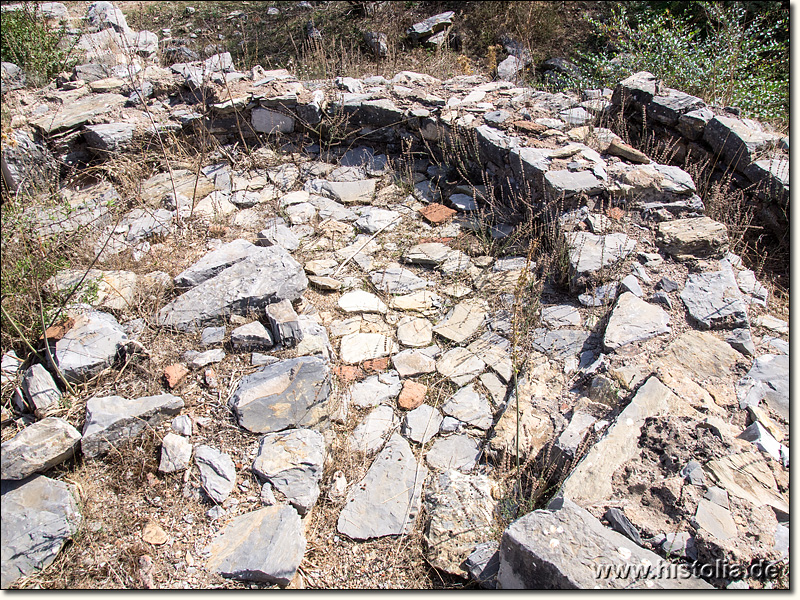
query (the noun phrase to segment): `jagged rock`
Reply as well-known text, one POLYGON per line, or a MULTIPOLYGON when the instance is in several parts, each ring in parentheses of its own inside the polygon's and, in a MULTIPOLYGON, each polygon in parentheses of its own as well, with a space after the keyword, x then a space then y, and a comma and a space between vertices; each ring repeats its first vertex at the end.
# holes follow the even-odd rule
POLYGON ((635 73, 618 84, 615 89, 612 96, 612 102, 616 105, 623 107, 632 101, 636 103, 644 105, 649 104, 657 92, 657 79, 653 74, 643 71, 635 73))
POLYGON ((388 53, 388 39, 385 33, 375 32, 364 32, 363 36, 365 41, 375 56, 379 57, 385 57, 388 53))
POLYGON ((163 418, 177 415, 184 406, 184 401, 180 398, 167 393, 160 395, 129 399, 118 396, 99 397, 91 398, 86 405, 86 418, 82 434, 81 449, 84 456, 88 458, 94 458, 102 455, 131 438, 137 436, 147 428, 157 426, 163 418))
POLYGON ((226 356, 224 351, 218 348, 210 350, 194 355, 189 362, 189 366, 193 369, 199 369, 209 365, 221 362, 226 356))
POLYGON ((28 404, 33 411, 38 416, 42 416, 47 414, 49 410, 59 407, 62 394, 49 371, 40 364, 34 364, 26 370, 21 383, 21 389, 28 404))
POLYGON ((677 124, 681 116, 687 113, 704 108, 706 105, 701 99, 679 91, 674 89, 666 88, 658 95, 653 97, 647 108, 647 115, 659 122, 671 127, 677 124))
POLYGON ((746 300, 752 304, 758 304, 766 308, 768 293, 768 289, 757 281, 753 271, 747 269, 740 271, 737 275, 737 284, 741 292, 746 295, 746 300))
POLYGON ((488 430, 493 423, 491 410, 487 399, 481 394, 475 390, 474 385, 471 384, 461 389, 442 405, 442 412, 446 415, 451 416, 468 425, 484 430, 488 430))
POLYGON ((612 493, 612 476, 621 465, 638 455, 640 451, 638 443, 640 431, 647 417, 669 414, 674 416, 685 412, 678 397, 657 378, 652 376, 639 389, 630 404, 622 411, 601 440, 592 446, 581 462, 576 466, 564 482, 561 488, 562 495, 580 505, 586 505, 596 502, 600 502, 610 497, 612 493))
POLYGON ((189 468, 193 449, 191 444, 184 436, 173 433, 168 433, 164 438, 162 442, 160 461, 158 469, 160 473, 170 473, 184 471, 189 468))
POLYGON ((73 325, 55 345, 54 360, 62 376, 73 382, 81 382, 93 377, 114 363, 120 350, 128 342, 128 338, 122 327, 112 315, 98 311, 87 311, 75 316, 73 325))
POLYGON ((728 250, 728 236, 726 226, 707 217, 697 217, 699 218, 682 219, 660 223, 656 235, 657 243, 663 250, 678 260, 686 260, 692 258, 723 258, 728 250))
POLYGON ((304 555, 306 543, 302 522, 296 510, 289 506, 281 504, 262 508, 237 517, 227 524, 220 536, 213 541, 210 547, 211 555, 206 565, 207 569, 223 576, 242 580, 274 583, 285 586, 293 579, 304 555))
POLYGON ((280 361, 264 367, 260 370, 242 378, 229 402, 239 424, 247 430, 258 433, 276 432, 291 427, 304 427, 313 426, 325 416, 325 406, 330 390, 330 371, 322 359, 310 357, 301 357, 280 361))
POLYGON ((289 347, 296 346, 303 338, 303 333, 300 325, 299 318, 288 298, 277 302, 268 304, 266 308, 266 317, 271 329, 273 338, 275 341, 285 347, 289 347))
POLYGON ((612 507, 607 510, 604 517, 615 531, 624 535, 639 546, 643 546, 643 542, 639 533, 630 521, 619 508, 612 507))
POLYGON ((403 260, 409 263, 427 266, 437 266, 443 263, 446 259, 451 251, 447 245, 436 242, 424 243, 415 245, 408 249, 403 256, 403 260))
POLYGON ((288 134, 294 132, 295 121, 292 117, 276 111, 260 107, 251 110, 251 123, 255 131, 262 133, 272 134, 277 133, 288 134))
POLYGON ((397 421, 392 407, 385 405, 380 405, 369 413, 362 423, 359 424, 353 431, 348 441, 349 445, 352 450, 368 454, 373 454, 381 448, 389 432, 396 427, 397 421))
POLYGON ((639 547, 622 535, 603 526, 600 521, 587 511, 568 499, 551 503, 551 509, 536 510, 515 521, 504 531, 500 546, 500 565, 497 584, 503 589, 590 589, 599 587, 617 589, 649 589, 653 588, 680 589, 714 589, 711 585, 687 572, 687 578, 655 578, 640 575, 635 570, 622 570, 629 564, 659 564, 661 559, 657 554, 639 547), (598 567, 602 565, 620 569, 614 577, 598 578, 598 567))
POLYGON ((229 495, 235 486, 236 478, 236 470, 233 461, 229 455, 207 445, 200 445, 195 450, 195 462, 200 472, 201 485, 210 498, 217 503, 222 503, 229 495))
POLYGON ((683 135, 691 140, 696 140, 702 137, 706 124, 715 117, 714 112, 708 107, 704 107, 685 113, 680 116, 676 125, 676 129, 683 135))
POLYGON ((0 586, 6 589, 20 578, 34 573, 49 566, 56 558, 63 545, 77 532, 81 522, 81 517, 77 500, 79 496, 76 486, 38 475, 21 481, 4 481, 0 484, 2 499, 1 531, 2 543, 0 566, 0 586))
POLYGON ((705 126, 703 137, 715 151, 723 157, 726 162, 741 172, 754 161, 759 153, 773 146, 777 146, 780 136, 752 129, 739 119, 722 116, 716 116, 705 126))
POLYGON ((746 305, 743 300, 736 283, 733 273, 729 268, 718 272, 709 272, 689 275, 686 285, 682 291, 680 296, 689 313, 702 329, 733 329, 741 327, 749 327, 746 305))
POLYGON ((444 29, 452 24, 452 19, 455 13, 452 11, 437 14, 411 26, 406 32, 413 42, 417 42, 444 29))
POLYGON ((14 63, 3 61, 1 65, 2 92, 3 94, 7 91, 16 90, 25 87, 26 77, 22 69, 14 63))
POLYGON ((780 355, 765 354, 756 358, 749 372, 737 383, 736 392, 740 407, 756 406, 764 399, 768 407, 788 422, 789 418, 789 355, 784 354, 780 355))
POLYGON ((756 186, 755 194, 761 199, 767 201, 777 200, 781 207, 789 206, 789 183, 790 165, 787 157, 781 156, 754 161, 744 169, 744 173, 756 186))
POLYGON ((300 245, 300 241, 291 229, 287 227, 282 218, 274 218, 269 220, 265 223, 266 227, 259 232, 257 242, 259 246, 276 246, 292 252, 298 249, 300 245))
POLYGON ((451 469, 456 469, 463 472, 468 472, 474 469, 481 455, 481 443, 473 437, 466 434, 455 434, 444 438, 440 437, 435 440, 426 455, 426 461, 431 468, 438 471, 445 471, 451 469))
POLYGON ((749 329, 745 328, 733 329, 725 340, 734 348, 746 356, 755 356, 756 352, 756 348, 749 329))
POLYGON ((426 444, 435 436, 439 433, 440 428, 443 418, 439 410, 427 404, 423 404, 405 414, 402 426, 402 434, 407 438, 420 444, 426 444))
POLYGON ((231 334, 231 344, 234 350, 242 352, 263 350, 267 350, 273 347, 274 343, 272 335, 260 321, 254 321, 233 330, 231 334))
POLYGON ((476 545, 492 539, 498 504, 494 497, 497 485, 485 475, 465 475, 456 470, 448 470, 432 477, 430 486, 425 492, 424 507, 428 520, 425 528, 424 537, 427 545, 426 560, 435 568, 454 575, 464 576, 462 564, 469 557, 476 545))
POLYGON ((308 181, 305 185, 306 191, 323 196, 344 204, 369 204, 375 195, 376 179, 370 179, 348 182, 335 182, 317 179, 308 181))
POLYGON ((608 322, 604 337, 604 346, 608 352, 630 343, 643 341, 670 331, 669 325, 670 317, 663 309, 642 300, 630 292, 625 292, 620 296, 608 322))
POLYGON ((361 210, 362 215, 355 223, 356 227, 362 231, 369 234, 374 234, 383 231, 389 231, 395 228, 399 224, 402 215, 394 211, 374 207, 370 207, 361 210))
POLYGON ((507 81, 513 81, 519 72, 523 70, 526 65, 526 62, 514 56, 509 56, 501 62, 497 67, 497 75, 500 80, 507 81))
POLYGON ((788 468, 789 464, 789 449, 785 446, 776 440, 762 424, 756 421, 749 426, 737 437, 752 443, 761 451, 772 456, 776 460, 788 468))
POLYGON ((192 288, 163 308, 158 313, 159 323, 183 331, 191 331, 208 324, 218 323, 229 314, 245 315, 251 311, 260 309, 273 302, 298 299, 307 286, 308 281, 301 266, 282 248, 274 246, 250 252, 246 258, 221 271, 215 276, 192 288))
POLYGON ((373 463, 364 478, 356 485, 351 488, 337 522, 337 531, 358 541, 391 535, 405 535, 413 529, 420 508, 423 483, 427 475, 427 469, 417 462, 409 445, 400 435, 394 434, 373 463))
POLYGON ((26 194, 35 193, 39 190, 42 184, 51 180, 58 172, 58 164, 48 149, 46 145, 26 131, 17 129, 12 131, 8 136, 8 142, 4 142, 0 151, 0 165, 2 169, 2 176, 4 184, 11 190, 26 194))
POLYGON ((52 114, 47 114, 31 122, 31 124, 43 133, 49 136, 67 130, 79 127, 121 106, 127 101, 127 97, 117 94, 106 93, 108 94, 93 94, 71 103, 64 104, 60 109, 52 114))
POLYGON ((0 452, 0 477, 4 480, 21 480, 35 473, 43 472, 73 457, 81 438, 80 433, 66 421, 55 417, 48 417, 27 427, 10 439, 2 443, 2 452, 0 452))
POLYGON ((708 461, 703 468, 711 483, 726 490, 729 494, 750 502, 755 506, 767 505, 778 511, 788 515, 790 510, 787 500, 779 493, 773 473, 763 457, 759 453, 748 451, 708 461))
POLYGON ((78 269, 66 269, 57 273, 46 282, 44 288, 49 293, 73 294, 73 298, 90 303, 93 307, 109 309, 114 311, 127 312, 134 306, 141 294, 150 289, 170 289, 173 280, 164 272, 156 271, 142 276, 130 271, 102 271, 95 269, 84 270, 78 269))
POLYGON ((87 125, 84 131, 84 135, 89 147, 94 150, 99 152, 99 154, 125 151, 130 149, 136 127, 135 125, 123 123, 109 123, 111 124, 87 125))
POLYGON ((252 468, 255 473, 269 482, 275 489, 284 494, 291 504, 303 515, 315 504, 320 492, 319 485, 323 470, 325 458, 325 442, 321 433, 309 429, 294 429, 267 435, 262 438, 252 468))

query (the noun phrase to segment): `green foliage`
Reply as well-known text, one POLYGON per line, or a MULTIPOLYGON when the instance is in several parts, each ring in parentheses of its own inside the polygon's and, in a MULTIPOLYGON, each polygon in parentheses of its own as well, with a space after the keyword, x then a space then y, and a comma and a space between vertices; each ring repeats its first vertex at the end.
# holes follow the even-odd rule
POLYGON ((29 85, 44 85, 59 72, 71 69, 77 61, 72 55, 78 38, 70 39, 64 22, 55 29, 47 24, 39 9, 39 3, 24 2, 21 10, 3 12, 2 21, 0 51, 3 61, 11 62, 18 65, 25 72, 29 85))
POLYGON ((660 13, 652 9, 633 13, 624 6, 617 6, 605 22, 589 19, 606 47, 606 52, 598 54, 582 54, 590 85, 611 85, 637 71, 649 71, 664 81, 667 86, 701 97, 711 104, 722 106, 737 106, 750 116, 766 120, 788 120, 789 98, 789 75, 788 12, 774 11, 758 15, 748 12, 743 3, 698 2, 682 14, 673 14, 667 9, 660 13), (696 17, 698 10, 705 18, 696 17))

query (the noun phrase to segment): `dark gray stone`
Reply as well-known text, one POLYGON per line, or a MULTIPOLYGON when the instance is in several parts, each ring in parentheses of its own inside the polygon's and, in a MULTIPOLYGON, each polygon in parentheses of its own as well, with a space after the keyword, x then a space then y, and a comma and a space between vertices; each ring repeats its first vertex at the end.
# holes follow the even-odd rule
POLYGON ((201 485, 211 500, 217 503, 222 503, 229 495, 235 486, 236 478, 236 470, 233 461, 229 455, 207 445, 199 445, 195 451, 195 462, 200 472, 201 485))
POLYGON ((716 116, 708 122, 704 130, 703 139, 710 144, 716 153, 720 154, 727 163, 742 172, 757 158, 760 153, 778 144, 780 136, 755 130, 739 119, 723 116, 716 116))
POLYGON ((618 84, 613 92, 612 99, 613 104, 620 106, 633 102, 635 104, 645 105, 649 103, 657 93, 657 78, 650 73, 644 71, 635 73, 618 84))
POLYGON ((757 406, 761 400, 765 401, 769 408, 781 416, 784 420, 789 421, 789 355, 784 354, 778 355, 765 354, 756 358, 748 374, 737 383, 737 396, 741 409, 750 406, 757 406))
POLYGON ((136 126, 131 124, 123 123, 108 123, 110 124, 87 125, 85 129, 84 136, 90 148, 101 154, 106 154, 115 152, 128 150, 131 146, 136 126))
POLYGON ((215 276, 189 290, 159 311, 158 319, 161 324, 183 331, 195 330, 205 325, 218 323, 231 314, 245 315, 263 308, 273 302, 298 299, 309 284, 301 265, 282 248, 274 246, 259 249, 248 254, 246 258, 220 272, 215 276))
POLYGON ((254 321, 233 330, 231 334, 231 344, 234 350, 244 352, 248 351, 267 350, 273 347, 274 343, 272 335, 268 329, 259 321, 254 321))
POLYGON ((677 283, 666 277, 662 277, 656 285, 656 290, 663 290, 664 292, 671 293, 677 291, 679 287, 677 283))
POLYGON ((679 91, 667 88, 659 95, 653 97, 647 108, 647 112, 648 116, 668 126, 675 126, 682 115, 692 111, 704 108, 706 105, 701 99, 679 91))
POLYGON ((746 306, 738 289, 734 275, 730 268, 722 271, 689 275, 686 285, 682 291, 680 296, 690 315, 702 329, 732 329, 749 326, 746 306))
POLYGON ((644 545, 638 531, 620 509, 612 507, 607 510, 604 517, 615 531, 624 535, 639 546, 644 545))
POLYGON ((293 579, 304 555, 306 544, 303 525, 296 510, 289 506, 280 504, 263 508, 237 517, 227 524, 221 535, 212 542, 210 547, 211 555, 206 565, 208 570, 226 577, 248 581, 267 582, 285 586, 293 579))
POLYGON ((274 340, 278 343, 285 347, 292 347, 297 345, 303 338, 303 333, 299 321, 299 317, 288 300, 283 300, 279 302, 270 304, 266 308, 266 317, 271 329, 274 340))
POLYGON ((605 527, 587 511, 568 499, 563 499, 555 510, 535 510, 514 522, 504 531, 500 546, 499 588, 508 589, 650 589, 657 588, 680 589, 713 589, 711 585, 695 577, 683 578, 655 578, 643 576, 632 570, 628 572, 628 577, 598 577, 598 564, 617 566, 622 574, 626 564, 659 564, 661 560, 659 556, 634 544, 626 537, 605 527))
POLYGON ((406 32, 413 42, 417 42, 437 32, 441 31, 452 24, 452 19, 455 13, 452 10, 432 16, 410 27, 406 32))
POLYGON ((31 574, 50 565, 56 558, 63 545, 78 531, 81 519, 77 502, 78 494, 75 486, 38 475, 22 481, 5 481, 0 482, 1 506, 0 530, 3 542, 0 551, 0 586, 5 590, 20 578, 31 574))
POLYGON ((746 356, 751 357, 756 355, 756 348, 749 329, 745 328, 739 328, 731 331, 726 340, 732 347, 746 356))
POLYGON ((240 425, 250 431, 258 433, 274 432, 293 427, 306 427, 316 425, 325 415, 325 406, 330 390, 330 372, 325 362, 319 358, 309 357, 302 357, 294 359, 283 360, 267 366, 256 372, 242 378, 229 403, 240 425))
POLYGON ((590 335, 590 331, 578 330, 568 330, 564 329, 555 331, 548 331, 544 329, 538 329, 534 330, 534 336, 532 343, 533 348, 555 359, 562 359, 579 354, 582 350, 590 335))
POLYGON ((25 194, 33 194, 40 190, 58 174, 59 168, 56 160, 45 145, 26 131, 17 128, 10 133, 8 142, 4 142, 0 151, 0 165, 4 184, 10 190, 25 194))
POLYGON ((120 444, 142 433, 146 428, 157 426, 165 417, 177 415, 184 406, 184 401, 180 398, 167 393, 159 395, 128 399, 119 396, 95 397, 86 402, 86 416, 81 443, 81 448, 85 457, 94 458, 104 454, 120 444))
POLYGON ((478 583, 482 589, 496 589, 497 583, 496 581, 499 568, 499 544, 496 542, 486 542, 477 545, 473 551, 465 561, 464 566, 472 579, 478 583))
POLYGON ((3 61, 0 66, 0 70, 2 85, 2 93, 9 91, 24 88, 26 82, 26 78, 24 73, 20 67, 13 63, 3 61))

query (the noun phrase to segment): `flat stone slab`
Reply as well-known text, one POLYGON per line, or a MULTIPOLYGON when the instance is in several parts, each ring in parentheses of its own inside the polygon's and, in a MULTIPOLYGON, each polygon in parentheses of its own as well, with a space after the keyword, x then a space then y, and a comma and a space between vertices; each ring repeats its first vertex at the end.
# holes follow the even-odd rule
POLYGON ((656 242, 664 251, 678 260, 686 260, 692 258, 723 258, 728 251, 729 241, 726 225, 704 216, 695 218, 680 219, 659 223, 656 235, 656 242))
POLYGON ((184 406, 184 401, 180 398, 167 393, 159 395, 128 399, 119 396, 95 397, 87 401, 85 422, 82 434, 81 449, 84 456, 90 458, 98 457, 131 438, 138 436, 147 428, 156 426, 166 417, 176 416, 184 406))
POLYGON ((359 181, 345 182, 335 182, 324 180, 312 180, 306 183, 306 191, 323 196, 344 204, 369 204, 375 195, 376 179, 368 179, 359 181))
POLYGON ((330 371, 325 361, 314 357, 302 357, 280 361, 266 366, 254 373, 243 377, 236 390, 228 402, 240 425, 249 431, 260 433, 270 433, 293 427, 309 427, 318 423, 325 415, 325 407, 330 391, 330 371))
POLYGON ((403 421, 402 433, 406 438, 411 440, 420 444, 427 444, 439 431, 443 418, 439 410, 427 404, 423 404, 405 414, 403 421))
POLYGON ((35 473, 42 472, 73 457, 81 439, 81 434, 62 418, 48 417, 30 425, 2 444, 0 452, 0 477, 4 480, 21 480, 35 473))
POLYGON ((362 215, 355 223, 356 227, 363 232, 370 234, 375 234, 381 231, 389 231, 395 228, 400 223, 402 215, 398 212, 374 207, 369 207, 361 211, 362 215))
POLYGON ((195 462, 200 472, 201 485, 210 498, 217 503, 222 503, 230 494, 236 484, 236 470, 233 461, 229 455, 207 445, 200 445, 195 450, 195 462))
POLYGON ((387 404, 392 402, 399 394, 402 386, 399 376, 390 372, 378 375, 374 375, 354 384, 349 392, 350 400, 350 404, 359 408, 365 408, 377 406, 379 404, 387 404))
POLYGON ((232 520, 210 546, 211 555, 206 564, 207 569, 223 576, 242 580, 274 583, 285 586, 293 579, 304 555, 306 544, 303 525, 297 511, 285 504, 278 504, 247 513, 232 520))
POLYGON ((447 437, 436 439, 426 454, 426 461, 431 468, 438 471, 445 471, 451 469, 456 469, 463 472, 468 472, 474 469, 482 453, 480 441, 466 434, 455 434, 447 437))
POLYGON ((587 232, 574 232, 566 234, 569 247, 569 257, 571 269, 575 277, 596 272, 602 268, 611 265, 624 258, 632 252, 636 244, 635 240, 622 233, 615 233, 604 235, 597 235, 587 232))
POLYGON ((417 276, 410 270, 399 267, 391 267, 386 269, 370 273, 370 278, 372 282, 380 291, 394 295, 408 294, 417 290, 421 290, 429 286, 430 282, 417 276))
POLYGON ((488 430, 493 423, 492 412, 487 398, 478 392, 472 383, 462 388, 442 405, 442 412, 446 415, 451 416, 468 425, 483 430, 488 430))
POLYGON ((384 302, 374 294, 361 290, 355 290, 346 293, 341 296, 337 302, 339 308, 349 313, 380 313, 385 314, 388 308, 384 302))
POLYGON ((657 578, 641 576, 633 569, 626 578, 619 572, 610 577, 598 576, 599 569, 605 567, 623 569, 629 565, 659 565, 663 560, 659 555, 638 546, 622 535, 603 526, 599 519, 565 498, 558 509, 536 510, 515 521, 504 531, 500 546, 500 563, 497 585, 503 589, 593 589, 597 588, 618 589, 715 589, 710 584, 693 576, 689 578, 657 578))
POLYGON ((398 322, 397 335, 398 341, 404 346, 417 348, 429 346, 432 341, 433 325, 427 319, 419 317, 404 317, 398 322))
POLYGON ((457 385, 463 386, 482 373, 485 368, 485 363, 466 348, 456 347, 443 354, 436 364, 436 369, 439 374, 449 378, 457 385))
POLYGON ((436 361, 432 354, 425 349, 415 349, 413 350, 405 350, 396 354, 392 358, 392 364, 401 377, 411 377, 415 375, 434 372, 436 369, 436 361))
POLYGON ((542 323, 551 329, 557 329, 561 327, 580 327, 582 321, 580 313, 577 308, 569 305, 543 306, 541 317, 542 323))
POLYGON ((118 94, 107 93, 103 94, 93 94, 73 102, 64 104, 56 111, 52 111, 31 123, 44 134, 49 135, 62 131, 75 128, 122 105, 127 101, 126 97, 118 94))
POLYGON ((403 535, 412 531, 420 509, 423 484, 428 474, 427 468, 417 462, 407 441, 398 434, 394 434, 374 461, 364 478, 350 489, 337 523, 338 532, 358 541, 393 535, 403 535))
POLYGON ((702 329, 733 329, 750 326, 746 306, 738 287, 733 273, 729 268, 721 271, 696 274, 690 274, 685 287, 681 292, 680 296, 690 315, 702 329))
POLYGON ((254 321, 235 328, 231 333, 231 344, 234 350, 241 352, 267 350, 274 346, 273 334, 259 321, 254 321))
POLYGON ((308 429, 292 429, 285 431, 266 435, 261 440, 252 468, 254 472, 267 481, 277 490, 285 495, 290 504, 303 516, 316 502, 320 494, 319 483, 323 473, 325 458, 325 442, 321 433, 308 429))
POLYGON ((535 349, 546 354, 552 358, 559 359, 563 359, 581 353, 586 342, 590 335, 590 331, 580 330, 565 329, 554 331, 548 331, 544 329, 538 329, 534 331, 534 338, 531 343, 535 349))
POLYGON ((367 454, 373 454, 381 448, 389 433, 398 424, 392 406, 380 405, 370 412, 365 418, 353 431, 348 439, 349 447, 354 451, 363 452, 367 454))
POLYGON ((431 242, 414 245, 403 254, 403 261, 413 264, 417 264, 425 266, 437 266, 443 263, 451 252, 451 248, 444 244, 436 242, 431 242))
POLYGON ((159 324, 182 331, 193 331, 208 325, 218 325, 231 314, 245 316, 252 311, 258 311, 273 302, 298 299, 308 285, 308 280, 300 264, 281 247, 273 246, 252 252, 243 260, 223 270, 215 276, 194 287, 177 298, 158 312, 159 324))
POLYGON ((42 364, 33 364, 26 371, 22 379, 21 385, 21 389, 26 400, 37 416, 45 416, 50 409, 58 408, 62 394, 49 371, 42 364))
POLYGON ((459 576, 465 575, 462 564, 479 544, 492 540, 494 536, 496 513, 499 503, 492 497, 497 485, 485 475, 467 475, 455 470, 448 470, 430 478, 430 487, 426 490, 424 502, 425 512, 428 517, 424 533, 426 544, 426 560, 435 568, 459 576))
POLYGON ((738 532, 733 518, 729 510, 717 504, 705 499, 700 499, 695 516, 696 521, 699 526, 718 539, 724 541, 737 536, 738 532))
POLYGON ((568 198, 583 193, 589 195, 599 194, 604 188, 603 182, 596 177, 591 171, 585 171, 573 172, 566 170, 559 171, 549 171, 544 174, 545 188, 551 199, 568 198))
POLYGON ((54 356, 55 362, 62 375, 68 380, 74 382, 82 382, 93 377, 114 363, 120 350, 128 341, 128 337, 119 323, 112 315, 97 311, 88 311, 75 316, 75 323, 56 344, 54 356))
POLYGON ((31 574, 50 565, 56 558, 63 545, 76 533, 81 521, 81 516, 77 502, 78 492, 74 485, 37 475, 31 478, 19 481, 4 481, 0 484, 1 496, 0 535, 3 541, 0 550, 0 586, 6 589, 20 578, 31 574))
POLYGON ((760 152, 777 143, 779 139, 778 135, 756 130, 749 127, 742 120, 731 117, 721 116, 716 116, 709 121, 704 130, 703 137, 717 153, 721 154, 727 163, 740 171, 744 170, 760 152))
POLYGON ((446 315, 444 319, 432 329, 435 333, 455 343, 461 343, 476 333, 484 324, 486 317, 485 305, 482 301, 465 301, 458 304, 446 315))
POLYGON ((630 292, 625 292, 620 296, 608 322, 604 338, 604 344, 607 351, 611 351, 631 343, 643 341, 670 331, 669 324, 670 319, 669 314, 659 307, 642 300, 630 292))
POLYGON ((342 361, 348 364, 357 364, 364 361, 385 357, 397 352, 399 348, 396 343, 390 338, 384 335, 377 333, 352 333, 342 337, 340 344, 340 357, 342 361))
POLYGON ((225 244, 203 256, 200 260, 174 278, 175 286, 181 288, 190 288, 198 285, 210 279, 229 267, 245 259, 251 254, 258 251, 258 247, 249 241, 242 239, 237 239, 225 244))

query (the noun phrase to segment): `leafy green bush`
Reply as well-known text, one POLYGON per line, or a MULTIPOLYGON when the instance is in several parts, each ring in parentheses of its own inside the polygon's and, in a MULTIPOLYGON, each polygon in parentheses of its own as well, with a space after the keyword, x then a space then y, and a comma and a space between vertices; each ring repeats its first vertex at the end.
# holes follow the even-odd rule
POLYGON ((705 18, 650 10, 633 13, 624 6, 616 6, 610 18, 604 22, 589 19, 607 48, 607 53, 582 54, 586 67, 588 84, 607 85, 615 83, 637 71, 650 71, 669 86, 700 97, 712 104, 722 106, 738 106, 748 115, 765 120, 788 122, 789 96, 789 68, 788 13, 750 15, 741 2, 699 2, 694 4, 694 12, 701 10, 705 18))
POLYGON ((40 12, 38 3, 24 2, 21 10, 3 12, 2 21, 0 51, 3 61, 16 63, 25 73, 30 85, 43 85, 60 71, 71 69, 76 62, 72 56, 78 38, 70 39, 64 22, 54 29, 49 26, 40 12))

